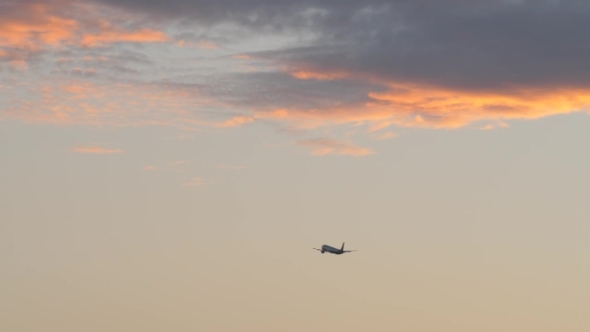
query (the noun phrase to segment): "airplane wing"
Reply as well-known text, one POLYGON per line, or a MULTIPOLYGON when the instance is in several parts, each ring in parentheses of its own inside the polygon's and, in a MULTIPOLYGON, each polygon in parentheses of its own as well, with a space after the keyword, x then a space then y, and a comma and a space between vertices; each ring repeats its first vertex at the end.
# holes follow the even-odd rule
POLYGON ((319 251, 321 251, 321 249, 313 248, 311 248, 319 251))
POLYGON ((345 252, 343 253, 358 251, 356 250, 347 250, 342 252, 345 252))

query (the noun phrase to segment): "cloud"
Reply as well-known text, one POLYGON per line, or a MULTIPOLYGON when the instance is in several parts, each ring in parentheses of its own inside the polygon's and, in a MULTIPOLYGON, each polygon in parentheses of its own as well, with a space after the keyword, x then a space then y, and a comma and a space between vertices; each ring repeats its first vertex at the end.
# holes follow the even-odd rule
POLYGON ((244 54, 235 54, 237 55, 233 55, 232 58, 236 59, 247 60, 252 58, 248 55, 244 54))
POLYGON ((331 139, 312 139, 308 140, 300 140, 296 144, 313 149, 311 153, 313 155, 322 156, 331 154, 340 155, 365 156, 376 153, 374 151, 368 148, 362 148, 355 145, 349 142, 333 140, 331 139))
POLYGON ((211 123, 203 119, 204 114, 197 111, 201 105, 214 105, 214 102, 209 103, 206 97, 199 96, 194 87, 163 84, 148 84, 140 82, 130 83, 93 82, 79 77, 53 82, 38 80, 32 85, 27 82, 16 80, 17 84, 11 84, 3 90, 9 102, 8 107, 0 110, 8 117, 17 119, 30 123, 48 123, 72 125, 111 127, 151 126, 155 125, 175 127, 188 130, 200 127, 223 127, 230 124, 237 126, 239 121, 227 124, 219 123, 211 123), (182 109, 195 110, 193 113, 182 109), (30 98, 21 98, 24 94, 30 98))
POLYGON ((59 17, 51 13, 52 5, 50 4, 25 2, 9 2, 2 5, 3 12, 0 16, 0 47, 7 47, 19 49, 26 49, 32 51, 37 50, 43 45, 56 45, 73 38, 78 27, 78 23, 75 20, 59 17))
MULTIPOLYGON (((170 126, 183 132, 228 130, 256 122, 290 133, 308 131, 314 135, 332 135, 330 128, 344 125, 375 139, 392 138, 390 133, 378 134, 382 131, 402 127, 430 129, 499 128, 514 120, 527 120, 590 110, 590 50, 586 31, 590 31, 590 7, 584 0, 554 1, 453 0, 442 3, 430 0, 324 0, 260 0, 228 1, 181 0, 159 1, 120 0, 38 1, 3 2, 0 9, 0 65, 5 103, 0 106, 0 117, 34 123, 92 126, 170 126)), ((324 150, 333 153, 346 150, 325 143, 324 150)))
POLYGON ((217 126, 222 127, 237 127, 250 123, 254 121, 254 118, 253 118, 249 116, 237 116, 232 118, 217 125, 217 126))
MULTIPOLYGON (((369 100, 367 104, 347 101, 348 96, 344 91, 321 102, 310 95, 297 100, 298 94, 279 100, 285 104, 274 108, 288 110, 284 120, 303 121, 312 126, 311 117, 317 123, 343 123, 342 118, 352 121, 380 121, 396 125, 429 128, 461 128, 477 121, 500 119, 533 119, 556 114, 564 114, 587 108, 590 88, 589 48, 579 46, 587 44, 586 31, 590 30, 590 7, 580 1, 538 2, 476 1, 457 0, 442 4, 427 0, 373 0, 365 2, 308 0, 295 3, 286 1, 244 1, 240 2, 172 1, 165 5, 128 0, 103 2, 170 18, 191 17, 211 28, 230 23, 254 34, 263 30, 287 36, 297 33, 314 35, 309 44, 263 52, 239 53, 242 59, 263 59, 275 64, 309 87, 318 85, 316 81, 324 81, 326 86, 340 86, 344 80, 370 85, 375 89, 365 95, 369 100), (316 105, 302 108, 304 103, 316 105)), ((290 85, 296 92, 301 85, 284 79, 283 85, 290 85)), ((273 88, 272 82, 261 85, 261 90, 273 88)), ((252 87, 243 86, 237 94, 244 93, 252 87)), ((269 102, 258 97, 259 106, 269 102)), ((252 91, 252 98, 261 96, 252 91)))
POLYGON ((156 167, 152 166, 144 166, 146 167, 142 167, 141 170, 144 171, 156 170, 156 167))
POLYGON ((187 41, 183 39, 180 39, 176 44, 177 46, 184 47, 197 47, 205 49, 209 49, 213 50, 214 49, 218 49, 219 47, 218 45, 211 41, 204 40, 194 41, 187 41))
POLYGON ((196 177, 187 182, 183 183, 182 186, 193 187, 195 187, 203 185, 203 181, 201 178, 197 177, 196 177))
POLYGON ((261 111, 256 117, 296 123, 301 126, 310 128, 327 125, 369 123, 369 132, 376 131, 393 125, 406 127, 454 129, 464 127, 476 122, 488 120, 497 121, 508 120, 536 119, 548 116, 576 112, 590 108, 590 89, 558 88, 545 89, 515 88, 509 92, 475 91, 443 88, 432 86, 391 81, 375 85, 375 92, 368 92, 364 102, 343 102, 336 100, 330 105, 311 107, 295 107, 261 111))
POLYGON ((123 151, 120 149, 115 149, 103 148, 95 146, 81 146, 79 147, 73 148, 72 151, 76 153, 91 154, 121 154, 123 151))
POLYGON ((498 122, 500 123, 492 124, 488 124, 484 126, 479 128, 481 130, 490 130, 498 128, 505 128, 509 126, 507 124, 503 122, 498 122))
POLYGON ((108 22, 106 21, 102 31, 97 34, 86 34, 81 37, 80 44, 86 47, 94 47, 101 46, 106 44, 122 42, 146 43, 163 42, 171 40, 168 36, 162 32, 147 28, 134 31, 126 31, 116 28, 112 28, 108 22))
MULTIPOLYGON (((55 52, 74 51, 79 48, 104 46, 109 44, 122 42, 135 43, 148 43, 172 41, 165 33, 151 27, 135 27, 131 28, 125 27, 124 21, 138 19, 129 13, 114 12, 107 7, 101 5, 97 6, 90 1, 55 0, 41 1, 24 1, 9 1, 0 3, 0 55, 4 55, 9 52, 13 62, 18 60, 22 62, 40 58, 43 54, 51 51, 55 52)), ((1 61, 6 56, 0 56, 1 61)))

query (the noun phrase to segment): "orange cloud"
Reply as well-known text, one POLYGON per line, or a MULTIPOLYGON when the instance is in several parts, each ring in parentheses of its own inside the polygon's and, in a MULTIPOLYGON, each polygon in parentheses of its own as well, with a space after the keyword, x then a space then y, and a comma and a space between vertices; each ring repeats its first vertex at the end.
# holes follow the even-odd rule
POLYGON ((326 72, 326 73, 302 70, 295 70, 290 72, 291 76, 295 77, 295 78, 307 80, 307 79, 328 80, 341 79, 350 75, 344 72, 326 72))
POLYGON ((230 105, 224 104, 200 95, 190 87, 167 85, 106 83, 102 84, 77 80, 69 80, 65 82, 39 82, 35 85, 16 85, 6 86, 2 92, 8 96, 22 94, 25 90, 32 98, 15 98, 10 101, 8 108, 0 110, 3 117, 17 119, 29 123, 48 123, 66 125, 74 125, 108 127, 161 126, 175 127, 185 132, 207 128, 233 128, 253 122, 255 118, 248 116, 236 116, 227 120, 216 122, 201 118, 202 114, 194 111, 200 108, 213 106, 227 109, 230 105))
POLYGON ((123 152, 121 149, 110 149, 93 146, 89 146, 91 147, 77 147, 73 149, 73 152, 79 153, 90 154, 119 154, 123 152))
POLYGON ((5 117, 16 119, 29 123, 47 123, 71 125, 119 127, 142 126, 165 126, 176 127, 184 131, 195 130, 201 127, 221 128, 238 126, 252 120, 239 117, 218 123, 202 120, 197 112, 189 112, 203 106, 217 105, 216 102, 200 95, 190 88, 163 85, 143 84, 101 83, 85 82, 77 79, 63 82, 55 82, 37 81, 35 85, 16 84, 5 87, 3 93, 7 96, 18 95, 26 92, 31 98, 11 98, 7 108, 0 110, 5 117))
POLYGON ((515 88, 510 94, 499 92, 482 93, 416 86, 408 88, 403 87, 406 92, 400 93, 391 92, 383 93, 370 93, 369 97, 375 102, 368 103, 366 107, 379 109, 390 107, 403 114, 415 114, 420 115, 405 123, 410 126, 444 128, 459 128, 477 121, 487 120, 536 119, 552 115, 565 114, 579 111, 590 106, 590 90, 559 88, 548 90, 535 90, 524 88, 515 88))
POLYGON ((185 186, 190 187, 195 187, 200 186, 203 184, 203 180, 202 179, 197 177, 198 178, 194 178, 187 182, 181 185, 185 186))
POLYGON ((227 109, 234 108, 235 104, 222 102, 199 94, 198 90, 180 85, 132 84, 113 83, 102 84, 70 79, 60 85, 53 82, 39 82, 35 85, 19 86, 5 86, 6 96, 17 95, 24 91, 32 97, 25 99, 19 98, 12 99, 7 109, 2 110, 3 118, 15 118, 30 122, 35 122, 115 127, 149 125, 173 126, 186 131, 196 130, 201 127, 224 128, 233 128, 251 123, 257 120, 267 120, 284 123, 291 129, 307 130, 338 125, 365 126, 373 139, 388 138, 377 133, 391 126, 431 128, 459 128, 475 124, 479 128, 491 123, 496 128, 506 126, 505 121, 516 119, 534 119, 550 115, 570 113, 590 107, 590 91, 579 89, 529 90, 517 87, 509 93, 487 93, 451 90, 414 84, 391 83, 387 92, 372 92, 367 94, 366 101, 347 104, 335 102, 326 107, 310 108, 299 107, 268 109, 254 106, 252 116, 240 115, 217 123, 201 118, 202 114, 193 111, 201 107, 227 109))
POLYGON ((162 32, 147 28, 135 31, 124 31, 116 29, 110 29, 95 35, 89 34, 85 34, 80 41, 81 46, 92 47, 101 46, 105 44, 124 42, 146 43, 159 42, 164 42, 169 40, 168 36, 162 32))
POLYGON ((142 167, 141 170, 145 171, 156 170, 156 167, 152 166, 144 166, 146 167, 142 167))
POLYGON ((367 148, 362 148, 348 142, 332 140, 330 139, 312 139, 310 140, 302 140, 297 142, 299 145, 311 148, 312 150, 312 155, 322 156, 330 154, 341 155, 364 156, 376 153, 372 150, 367 148))
POLYGON ((254 120, 255 119, 249 116, 236 116, 224 122, 215 125, 223 128, 228 127, 236 127, 253 122, 254 120))
POLYGON ((79 25, 75 20, 58 17, 50 14, 50 6, 43 3, 24 5, 22 9, 27 15, 18 15, 0 20, 0 46, 5 47, 11 47, 32 50, 37 50, 46 45, 56 45, 62 42, 72 39, 79 25))
POLYGON ((101 46, 109 43, 126 42, 144 43, 169 41, 169 37, 163 32, 147 28, 131 31, 127 31, 99 17, 101 8, 90 4, 65 1, 46 3, 40 2, 31 4, 14 2, 8 5, 6 10, 13 14, 0 18, 0 47, 6 47, 32 51, 44 50, 47 46, 55 47, 65 45, 70 46, 79 45, 87 47, 101 46), (94 26, 98 26, 100 31, 91 34, 90 29, 94 26), (73 16, 84 12, 83 19, 73 16))
MULTIPOLYGON (((536 119, 553 115, 566 114, 590 108, 590 89, 568 88, 535 89, 524 87, 514 87, 511 91, 483 92, 466 91, 404 82, 380 82, 376 83, 389 89, 385 92, 369 92, 365 103, 345 105, 335 102, 334 106, 318 109, 293 108, 289 109, 274 109, 256 112, 256 117, 288 122, 308 129, 324 126, 343 124, 356 124, 363 123, 369 125, 369 132, 376 132, 392 125, 408 127, 456 129, 481 121, 491 121, 501 123, 506 120, 527 119, 536 119)), ((302 80, 317 79, 327 80, 345 78, 369 81, 375 83, 377 79, 356 76, 352 73, 334 73, 330 72, 293 70, 289 74, 302 80)))

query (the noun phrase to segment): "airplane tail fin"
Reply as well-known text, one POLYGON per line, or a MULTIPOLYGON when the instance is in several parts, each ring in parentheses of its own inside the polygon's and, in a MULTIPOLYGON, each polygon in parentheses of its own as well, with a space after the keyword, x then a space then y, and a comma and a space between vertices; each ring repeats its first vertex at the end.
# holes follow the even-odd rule
POLYGON ((341 249, 341 251, 344 251, 344 247, 345 243, 343 242, 341 249))

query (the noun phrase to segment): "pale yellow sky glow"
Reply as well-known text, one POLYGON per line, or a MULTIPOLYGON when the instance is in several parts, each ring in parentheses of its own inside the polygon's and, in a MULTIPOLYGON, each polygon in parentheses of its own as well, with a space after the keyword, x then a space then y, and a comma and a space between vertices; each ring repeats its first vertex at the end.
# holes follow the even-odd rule
POLYGON ((590 332, 590 223, 589 203, 590 81, 589 49, 590 8, 580 1, 455 1, 445 4, 427 0, 314 1, 261 0, 225 1, 182 0, 0 0, 0 332, 246 332, 281 331, 526 332, 590 332), (312 250, 324 244, 340 247, 356 251, 338 256, 312 250))

